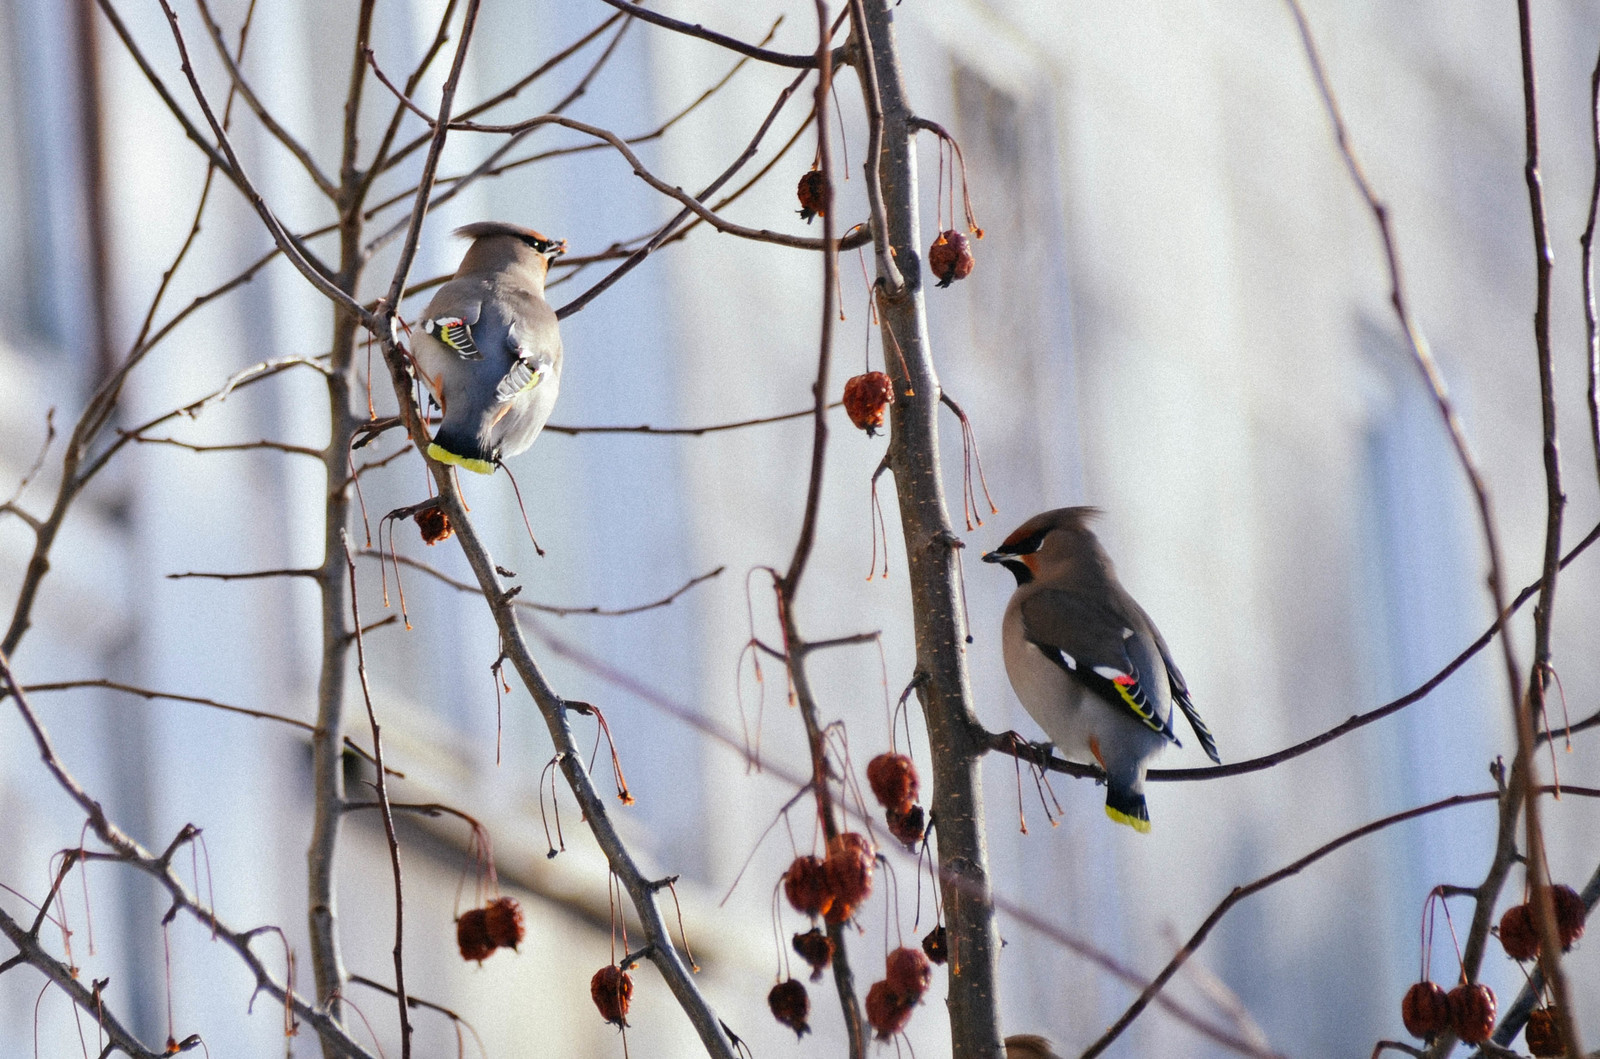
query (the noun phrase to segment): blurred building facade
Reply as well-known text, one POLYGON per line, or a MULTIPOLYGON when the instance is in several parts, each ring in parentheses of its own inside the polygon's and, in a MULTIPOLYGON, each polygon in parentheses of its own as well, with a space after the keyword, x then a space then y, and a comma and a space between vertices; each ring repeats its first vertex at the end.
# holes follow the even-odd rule
MULTIPOLYGON (((983 238, 972 278, 927 298, 942 383, 971 416, 998 513, 963 535, 972 558, 1038 509, 1092 502, 1124 581, 1162 626, 1228 761, 1271 753, 1412 689, 1489 626, 1483 548, 1463 476, 1396 327, 1375 229, 1339 158, 1291 16, 1280 3, 907 2, 894 9, 910 98, 962 141, 983 238)), ((835 1004, 813 989, 815 1036, 798 1043, 767 1014, 775 879, 812 834, 803 807, 764 837, 804 769, 804 739, 772 665, 758 684, 743 645, 777 633, 761 565, 785 565, 801 520, 810 424, 801 420, 699 437, 549 434, 513 465, 547 558, 534 557, 504 475, 465 485, 496 556, 544 603, 622 607, 655 599, 719 565, 727 571, 667 607, 629 617, 529 617, 555 687, 606 709, 637 804, 618 814, 649 871, 683 875, 684 919, 713 1005, 760 1056, 832 1053, 843 1039, 835 1004), (584 656, 643 684, 629 690, 584 656), (710 739, 683 712, 736 738, 710 739), (760 770, 738 745, 759 739, 760 770)), ((1537 578, 1545 523, 1515 10, 1434 2, 1306 5, 1357 149, 1393 214, 1413 310, 1438 355, 1493 493, 1513 590, 1537 578)), ((565 853, 547 859, 549 741, 525 694, 495 695, 495 632, 479 600, 404 570, 409 623, 375 630, 366 643, 399 798, 450 801, 489 825, 503 884, 530 912, 523 953, 462 965, 450 921, 468 860, 464 829, 439 820, 406 825, 409 986, 475 1025, 491 1054, 619 1055, 621 1043, 588 1004, 587 980, 613 953, 604 864, 565 799, 565 853)), ((0 135, 15 163, 0 175, 1 480, 8 493, 44 445, 47 408, 65 430, 111 359, 126 349, 192 220, 204 166, 101 17, 60 18, 50 0, 0 3, 0 135)), ((292 578, 222 583, 167 574, 307 567, 321 561, 322 470, 304 456, 133 445, 73 511, 16 668, 27 683, 98 677, 312 719, 320 626, 312 588, 292 578)), ((1066 814, 1051 828, 1007 760, 985 763, 989 847, 1000 897, 1152 975, 1227 892, 1374 818, 1490 784, 1486 765, 1512 749, 1502 672, 1486 652, 1419 705, 1276 769, 1220 782, 1153 785, 1151 836, 1109 825, 1092 784, 1055 781, 1066 814)), ((1492 853, 1493 812, 1477 806, 1407 825, 1349 847, 1231 912, 1171 991, 1220 1022, 1216 981, 1287 1055, 1360 1054, 1399 1030, 1398 999, 1416 972, 1419 917, 1430 886, 1478 883, 1492 853)), ((569 356, 556 423, 697 426, 804 409, 815 372, 820 273, 814 256, 701 231, 659 253, 562 327, 569 356)), ((207 838, 196 878, 232 925, 280 924, 303 957, 309 750, 296 732, 187 705, 86 690, 37 697, 66 763, 139 840, 159 849, 188 821, 207 838)), ((288 1043, 242 967, 195 922, 174 923, 164 975, 161 897, 114 866, 89 869, 93 955, 79 895, 67 901, 76 960, 151 1043, 199 1031, 220 1055, 314 1055, 309 1034, 288 1043)), ((884 450, 835 413, 818 550, 801 596, 801 625, 816 639, 882 629, 882 645, 816 659, 825 715, 843 720, 858 764, 888 744, 887 707, 912 674, 909 602, 889 492, 889 576, 870 581, 869 479, 884 450)), ((1536 8, 1546 194, 1556 255, 1555 337, 1571 543, 1600 517, 1589 431, 1577 246, 1594 172, 1587 86, 1600 34, 1592 6, 1563 1, 1536 8)), ((428 219, 417 278, 453 268, 455 225, 494 216, 568 238, 576 255, 647 233, 677 212, 608 151, 560 157, 475 184, 428 219)), ((269 358, 325 352, 328 310, 281 261, 183 326, 132 375, 121 423, 132 426, 215 390, 234 372, 269 358)), ((356 5, 287 0, 258 11, 244 65, 264 101, 333 169, 356 5)), ((1132 1000, 1131 991, 1032 926, 1002 914, 1005 1027, 1082 1049, 1132 1000)), ((735 63, 712 45, 634 25, 569 113, 634 137, 678 114, 735 63)), ((45 777, 15 713, 0 715, 0 882, 37 899, 54 851, 77 844, 81 818, 45 777)), ((674 185, 703 187, 740 151, 791 74, 752 63, 640 155, 674 185)), ((468 65, 463 98, 487 97, 613 14, 601 4, 488 5, 468 65)), ((192 444, 325 440, 325 391, 308 370, 240 391, 169 434, 192 444)), ((358 814, 347 822, 339 868, 352 972, 388 981, 393 909, 382 831, 358 814)), ((970 658, 979 714, 989 728, 1039 735, 1006 685, 996 638, 1010 578, 969 562, 970 658)), ((223 185, 166 302, 169 314, 270 247, 249 206, 223 185)), ((1575 719, 1590 712, 1598 685, 1596 559, 1581 558, 1560 583, 1555 658, 1575 719)), ((79 1035, 66 1001, 25 968, 0 976, 0 1054, 67 1054, 79 1035)), ((236 137, 252 177, 297 232, 331 219, 295 162, 241 110, 236 137)), ((740 37, 794 52, 814 46, 812 9, 719 0, 665 9, 740 37)), ((647 965, 638 971, 630 1046, 639 1055, 696 1055, 693 1033, 647 965)), ((910 858, 898 858, 899 925, 881 900, 862 918, 857 980, 873 981, 880 941, 927 930, 931 906, 910 858)), ((726 212, 743 223, 800 233, 791 188, 812 154, 808 136, 726 212)), ((1548 808, 1553 875, 1577 886, 1596 869, 1595 808, 1569 798, 1548 808)), ((432 38, 442 2, 380 3, 374 52, 389 72, 404 71, 432 38)), ((883 363, 852 254, 844 260, 834 379, 883 363)), ((489 119, 510 121, 555 106, 613 41, 609 32, 489 119)), ((1222 1054, 1177 1021, 1149 1011, 1116 1055, 1222 1054)), ((176 96, 189 101, 159 6, 114 4, 176 96)), ((865 217, 858 89, 847 71, 838 83, 852 179, 839 188, 843 222, 865 217)), ((369 518, 425 495, 424 472, 407 456, 363 479, 369 518)), ((8 606, 30 543, 20 522, 0 516, 0 580, 8 606)), ((922 226, 931 242, 947 184, 931 139, 921 153, 922 226)), ((909 1029, 923 1059, 949 1052, 937 996, 909 1029)), ((180 11, 190 48, 218 99, 226 83, 192 10, 180 11)), ((1600 750, 1585 736, 1558 762, 1566 782, 1594 785, 1600 750)), ((400 526, 399 551, 466 578, 452 544, 427 550, 400 526)), ((500 143, 458 136, 441 172, 468 172, 500 143)), ((946 494, 960 508, 961 433, 943 423, 946 494)), ((457 1030, 419 1014, 419 1054, 451 1054, 457 1030)), ((390 999, 351 991, 392 1053, 390 999)), ((375 562, 360 585, 364 623, 386 616, 375 562)), ((1521 975, 1494 951, 1484 974, 1507 1003, 1521 975)), ((799 97, 770 133, 754 171, 803 120, 799 97)), ((1600 978, 1593 945, 1569 963, 1582 998, 1600 978)), ((393 103, 373 84, 363 116, 374 143, 393 103)), ((23 502, 36 511, 53 488, 59 441, 23 502)), ((551 288, 559 306, 601 274, 590 268, 551 288)), ((375 249, 370 296, 387 286, 387 244, 375 249)), ((410 163, 379 184, 382 200, 417 177, 410 163)), ((521 154, 580 142, 541 131, 521 154)), ((1456 974, 1441 940, 1434 977, 1456 974)), ((1192 745, 1161 763, 1201 764, 1192 745)), ((437 71, 415 97, 438 100, 437 71)), ((216 8, 236 28, 243 3, 216 8)))

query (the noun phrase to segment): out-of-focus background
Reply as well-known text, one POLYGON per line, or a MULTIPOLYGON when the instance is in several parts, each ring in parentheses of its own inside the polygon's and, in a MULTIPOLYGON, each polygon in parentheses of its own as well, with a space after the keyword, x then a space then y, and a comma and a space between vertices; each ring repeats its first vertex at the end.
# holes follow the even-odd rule
MULTIPOLYGON (((1375 226, 1341 162, 1290 11, 1280 0, 1087 2, 906 0, 894 10, 912 104, 961 140, 983 238, 972 278, 927 296, 940 379, 971 416, 998 513, 963 535, 969 561, 1038 509, 1091 502, 1124 581, 1162 628, 1228 761, 1260 756, 1416 687, 1489 626, 1484 552, 1465 480, 1397 327, 1375 226)), ((814 1036, 799 1043, 765 1011, 781 952, 772 923, 775 880, 813 833, 803 805, 762 839, 805 769, 803 736, 774 664, 757 684, 744 643, 778 635, 763 564, 785 565, 799 527, 810 426, 801 420, 701 437, 547 434, 513 466, 546 557, 534 557, 505 476, 465 483, 493 552, 544 603, 621 607, 656 599, 711 568, 726 571, 667 607, 634 616, 529 619, 554 686, 606 709, 637 804, 615 814, 651 874, 680 874, 685 922, 711 1003, 759 1057, 838 1053, 843 1025, 826 988, 813 989, 814 1036), (761 770, 661 705, 759 741, 761 770), (609 679, 573 651, 598 658, 651 693, 609 679)), ((1357 150, 1391 211, 1413 311, 1440 362, 1492 492, 1512 590, 1537 579, 1545 524, 1517 14, 1509 2, 1305 3, 1357 150)), ((204 165, 93 4, 3 0, 0 30, 0 493, 9 494, 44 444, 48 410, 61 431, 130 340, 191 222, 204 165)), ((401 799, 448 800, 489 825, 503 884, 529 912, 524 950, 470 966, 455 955, 452 918, 467 859, 465 830, 445 820, 405 825, 410 987, 472 1021, 491 1055, 620 1055, 623 1044, 589 1005, 587 979, 612 953, 604 864, 562 792, 566 853, 548 860, 538 784, 551 747, 525 694, 506 695, 497 765, 496 636, 481 601, 405 570, 410 632, 394 623, 369 636, 373 680, 401 799)), ((260 450, 203 454, 152 443, 123 452, 71 514, 16 669, 25 683, 94 677, 312 718, 320 627, 312 588, 295 580, 168 580, 169 573, 305 567, 321 561, 322 472, 314 459, 260 450)), ((1445 795, 1489 789, 1489 762, 1512 749, 1504 674, 1487 651, 1415 707, 1275 769, 1219 782, 1151 785, 1152 835, 1110 825, 1092 783, 1054 779, 1065 814, 1049 827, 1032 783, 1002 757, 984 764, 997 894, 1148 976, 1230 890, 1365 822, 1445 795)), ((1217 1019, 1233 997, 1274 1048, 1298 1056, 1366 1054, 1378 1038, 1402 1036, 1398 1002, 1417 972, 1422 899, 1434 884, 1477 885, 1494 848, 1492 807, 1442 813, 1356 843, 1230 912, 1170 992, 1217 1019)), ((821 269, 815 256, 701 230, 656 255, 562 327, 568 356, 556 424, 697 426, 804 409, 815 368, 821 269)), ((119 823, 158 850, 188 821, 205 829, 199 883, 234 925, 281 924, 304 959, 309 750, 298 732, 184 704, 79 690, 36 697, 64 759, 119 823)), ((92 953, 77 882, 66 893, 75 960, 147 1041, 198 1031, 216 1056, 313 1055, 311 1035, 288 1042, 242 966, 191 921, 174 924, 164 968, 161 899, 146 879, 91 866, 92 953)), ((881 629, 883 647, 831 652, 815 664, 825 717, 843 719, 857 764, 888 746, 887 711, 912 669, 907 580, 890 493, 888 577, 870 580, 869 478, 885 448, 834 414, 818 551, 801 596, 800 623, 814 639, 881 629)), ((1588 93, 1600 32, 1593 4, 1553 0, 1534 5, 1544 179, 1555 256, 1553 329, 1571 543, 1599 519, 1577 248, 1595 172, 1588 93)), ((463 248, 448 230, 487 217, 534 226, 586 254, 649 231, 677 211, 608 150, 560 157, 475 184, 427 219, 416 277, 450 271, 463 248)), ((189 321, 132 375, 120 421, 133 425, 209 393, 250 363, 326 350, 327 306, 281 260, 189 321)), ((356 4, 279 0, 257 11, 244 67, 263 100, 334 169, 356 4)), ((1133 992, 1044 933, 1001 915, 1004 1027, 1081 1049, 1126 1007, 1133 992)), ((735 58, 712 45, 636 24, 568 113, 630 136, 652 131, 729 71, 735 58)), ((0 903, 20 916, 48 885, 52 853, 77 843, 82 818, 45 774, 14 710, 0 716, 0 903)), ((791 73, 754 63, 640 154, 672 184, 701 187, 739 153, 791 73)), ((498 91, 614 13, 599 3, 486 4, 463 87, 468 102, 498 91)), ((184 442, 326 441, 326 396, 316 378, 286 373, 171 429, 184 442)), ((392 921, 387 855, 376 819, 349 819, 339 861, 349 969, 387 980, 392 921)), ((1593 713, 1600 681, 1600 557, 1583 555, 1561 577, 1554 659, 1573 719, 1593 713)), ((1010 577, 968 561, 969 659, 983 723, 1037 737, 1002 673, 997 633, 1010 577)), ((249 265, 271 245, 252 211, 224 185, 167 302, 176 308, 249 265)), ((25 967, 0 976, 0 1054, 78 1055, 78 1028, 66 999, 25 967)), ((748 0, 672 0, 660 9, 740 37, 794 52, 815 47, 812 6, 748 0)), ((878 951, 931 926, 928 882, 904 856, 862 917, 857 981, 874 980, 878 951)), ((253 179, 296 232, 332 218, 293 160, 236 105, 235 134, 253 179)), ((1571 797, 1546 806, 1552 876, 1580 887, 1600 860, 1600 807, 1571 797)), ((636 973, 633 1055, 696 1055, 691 1029, 647 964, 636 973)), ((801 233, 792 187, 812 159, 809 134, 726 214, 751 226, 801 233)), ((441 0, 382 0, 373 47, 388 70, 408 70, 438 24, 441 0)), ((844 257, 835 379, 883 362, 860 269, 844 257)), ((110 2, 191 114, 166 20, 153 0, 110 2)), ((1152 1009, 1113 1054, 1213 1055, 1221 1048, 1152 1009)), ((489 119, 511 121, 555 106, 613 39, 609 32, 489 119)), ((837 86, 850 169, 837 214, 863 220, 861 97, 848 71, 837 86)), ((363 480, 370 517, 426 495, 420 462, 408 455, 363 480)), ((1588 1040, 1600 1039, 1600 957, 1591 938, 1567 962, 1588 1040)), ((8 612, 31 542, 19 520, 0 516, 0 583, 8 612)), ((908 1030, 922 1059, 949 1054, 940 983, 908 1030)), ((1591 731, 1556 756, 1565 782, 1595 785, 1600 749, 1591 731)), ((179 7, 202 77, 219 99, 227 82, 192 10, 179 7)), ((925 138, 920 173, 925 242, 935 237, 939 157, 925 138)), ((398 551, 465 578, 454 544, 426 549, 402 523, 398 551)), ((464 173, 502 141, 456 136, 441 172, 464 173)), ((1523 978, 1492 942, 1483 975, 1507 1004, 1523 978)), ((962 491, 960 430, 943 421, 945 486, 954 507, 962 491)), ((421 1012, 418 1055, 452 1055, 457 1031, 421 1012)), ((393 1003, 354 986, 349 997, 385 1035, 393 1003)), ((363 620, 384 616, 376 563, 363 560, 363 620)), ((393 104, 375 84, 362 117, 374 143, 393 104)), ((803 119, 804 101, 786 111, 762 150, 767 159, 803 119)), ((22 503, 47 504, 60 441, 22 503)), ((544 129, 506 157, 582 142, 544 129)), ((1454 983, 1454 950, 1440 929, 1433 976, 1454 983)), ((420 153, 380 185, 379 200, 415 180, 420 153)), ((601 274, 593 268, 550 289, 559 306, 601 274)), ((373 262, 373 297, 388 280, 389 243, 373 262)), ((1515 643, 1527 664, 1531 618, 1520 616, 1515 643)), ((245 4, 215 5, 233 35, 245 4)), ((1193 744, 1161 763, 1202 764, 1193 744)), ((438 71, 415 94, 437 103, 438 71)))

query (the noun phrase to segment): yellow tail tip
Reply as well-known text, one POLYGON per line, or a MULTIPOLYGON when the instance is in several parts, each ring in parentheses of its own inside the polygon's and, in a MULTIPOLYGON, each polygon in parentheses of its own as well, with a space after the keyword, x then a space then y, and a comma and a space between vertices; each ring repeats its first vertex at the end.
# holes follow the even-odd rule
POLYGON ((441 463, 455 465, 476 473, 486 475, 492 475, 495 469, 494 464, 484 460, 461 456, 443 449, 436 443, 430 443, 427 450, 427 456, 441 463))
POLYGON ((1151 830, 1151 825, 1149 819, 1142 819, 1120 811, 1107 804, 1105 808, 1106 815, 1113 821, 1130 827, 1142 834, 1148 834, 1151 830))

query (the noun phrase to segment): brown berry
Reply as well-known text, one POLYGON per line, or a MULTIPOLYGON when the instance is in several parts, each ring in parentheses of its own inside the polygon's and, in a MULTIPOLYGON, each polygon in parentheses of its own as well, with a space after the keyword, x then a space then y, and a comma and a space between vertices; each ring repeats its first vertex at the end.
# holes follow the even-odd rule
POLYGON ((458 946, 463 960, 481 962, 492 954, 496 946, 488 931, 486 911, 482 909, 471 909, 461 915, 456 922, 456 927, 458 946))
POLYGON ((1526 903, 1510 907, 1503 915, 1498 928, 1498 934, 1507 955, 1515 960, 1524 961, 1532 958, 1537 954, 1539 947, 1538 935, 1533 919, 1531 907, 1526 903))
POLYGON ((878 1039, 886 1040, 903 1031, 908 1022, 915 1004, 895 992, 886 980, 872 984, 866 996, 865 1009, 867 1020, 877 1033, 878 1039))
POLYGON ((892 810, 886 810, 886 822, 891 834, 905 845, 914 849, 923 839, 926 831, 926 822, 923 807, 919 805, 912 805, 908 811, 903 814, 897 814, 892 810))
POLYGON ((1442 987, 1430 981, 1423 981, 1410 986, 1402 1002, 1402 1018, 1408 1032, 1417 1038, 1430 1039, 1451 1026, 1451 1008, 1448 995, 1442 987))
POLYGON ((834 901, 828 882, 824 861, 808 855, 795 858, 784 877, 784 892, 792 907, 803 914, 813 917, 825 913, 834 901))
POLYGON ((930 269, 939 280, 938 287, 947 288, 954 281, 966 278, 974 270, 974 260, 967 236, 952 228, 941 233, 930 248, 928 259, 930 269))
POLYGON ((1448 993, 1451 1016, 1451 1027, 1460 1040, 1469 1044, 1477 1044, 1487 1040, 1493 1031, 1497 1012, 1497 1003, 1494 993, 1488 986, 1481 983, 1463 983, 1448 993))
POLYGON ((909 947, 900 947, 889 953, 886 959, 886 981, 894 992, 913 1001, 919 1001, 930 985, 932 978, 932 964, 921 950, 909 947))
POLYGON ((932 929, 922 940, 922 948, 924 952, 933 963, 943 965, 948 960, 948 933, 946 927, 941 924, 932 929))
POLYGON ((441 507, 432 506, 420 510, 413 516, 423 541, 430 546, 447 539, 452 535, 453 529, 447 514, 441 507))
POLYGON ((809 1000, 807 992, 801 983, 791 978, 774 986, 768 996, 769 1007, 777 1021, 795 1031, 798 1039, 811 1030, 807 1021, 809 1013, 809 1000))
POLYGON ((1584 901, 1577 891, 1565 884, 1552 887, 1551 896, 1556 922, 1557 932, 1564 952, 1569 950, 1573 944, 1583 936, 1587 911, 1584 901))
POLYGON ((807 932, 794 934, 792 941, 793 948, 812 968, 811 980, 815 982, 821 979, 824 969, 830 965, 835 951, 834 942, 820 929, 814 928, 807 932))
POLYGON ((919 778, 913 762, 908 756, 896 753, 883 753, 870 760, 866 768, 866 774, 870 788, 881 805, 895 814, 906 814, 917 800, 919 792, 919 778))
MULTIPOLYGON (((843 394, 844 407, 853 424, 873 437, 883 425, 886 409, 893 396, 892 381, 884 372, 871 371, 851 378, 846 382, 843 394)), ((871 784, 871 764, 867 773, 871 784)))
POLYGON ((829 841, 827 858, 824 862, 828 891, 836 902, 855 908, 872 893, 872 880, 875 863, 874 852, 869 841, 860 833, 846 832, 838 835, 829 841))
POLYGON ((1556 1009, 1550 1008, 1541 1008, 1532 1011, 1529 1015, 1524 1034, 1526 1044, 1535 1059, 1565 1055, 1566 1050, 1556 1009))
POLYGON ((813 169, 803 174, 797 186, 797 195, 801 208, 798 212, 802 220, 809 224, 815 217, 826 215, 828 202, 831 197, 829 185, 825 175, 822 171, 813 169))
POLYGON ((626 1018, 630 1005, 633 988, 632 977, 616 965, 607 965, 596 972, 590 980, 591 998, 606 1021, 624 1027, 628 1025, 626 1018))
POLYGON ((486 932, 494 946, 516 950, 524 936, 523 913, 518 902, 512 897, 500 897, 490 902, 484 910, 486 932))

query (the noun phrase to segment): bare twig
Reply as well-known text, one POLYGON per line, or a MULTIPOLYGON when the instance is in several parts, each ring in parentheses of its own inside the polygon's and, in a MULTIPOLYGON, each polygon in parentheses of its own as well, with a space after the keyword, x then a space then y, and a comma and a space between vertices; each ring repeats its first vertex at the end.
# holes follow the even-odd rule
MULTIPOLYGON (((1216 907, 1184 945, 1116 1022, 1082 1054, 1081 1059, 1089 1059, 1102 1053, 1148 1005, 1151 1000, 1204 942, 1211 931, 1227 912, 1242 900, 1300 872, 1322 858, 1357 840, 1403 822, 1455 807, 1500 799, 1503 795, 1498 790, 1454 796, 1385 817, 1345 833, 1286 866, 1232 890, 1216 907)), ((1562 793, 1585 797, 1600 797, 1600 789, 1563 786, 1562 793)), ((1541 788, 1546 794, 1554 788, 1541 788)))
MULTIPOLYGON (((810 417, 815 414, 815 409, 809 408, 800 411, 707 426, 670 428, 645 425, 631 426, 582 426, 578 427, 547 424, 543 430, 570 435, 591 434, 647 434, 667 436, 702 436, 708 434, 810 417)), ((843 402, 837 401, 826 405, 829 410, 841 407, 843 402)))
POLYGON ((754 46, 696 24, 687 23, 645 8, 632 0, 601 0, 611 6, 649 23, 716 44, 742 55, 775 65, 806 70, 816 68, 818 61, 815 55, 782 53, 754 46))
POLYGON ((359 610, 355 563, 349 547, 348 536, 342 533, 345 563, 348 569, 350 599, 357 655, 357 672, 369 721, 377 766, 375 787, 393 872, 395 912, 394 944, 392 952, 395 975, 394 995, 398 1000, 402 1057, 410 1059, 412 1033, 405 983, 403 954, 404 892, 401 860, 383 765, 383 753, 380 724, 377 720, 367 673, 359 610))
MULTIPOLYGON (((313 1027, 324 1044, 334 1054, 359 1059, 373 1059, 319 1006, 313 1006, 278 982, 249 946, 251 938, 265 928, 240 933, 230 928, 188 890, 169 863, 177 841, 164 855, 151 854, 110 820, 99 803, 69 773, 57 755, 47 733, 30 704, 26 693, 15 679, 4 651, 0 651, 0 702, 6 697, 13 699, 50 775, 87 816, 89 825, 99 839, 114 851, 100 857, 89 853, 89 859, 111 859, 130 865, 155 878, 168 893, 174 908, 188 913, 237 954, 255 978, 257 989, 291 1005, 298 1016, 313 1027)), ((92 1001, 84 1010, 94 1016, 97 1010, 92 1001)))
POLYGON ((1588 386, 1587 397, 1590 416, 1590 429, 1597 472, 1600 476, 1600 321, 1597 316, 1594 276, 1594 244, 1597 216, 1600 211, 1600 58, 1598 56, 1590 84, 1590 130, 1594 161, 1594 173, 1586 226, 1580 240, 1582 251, 1581 273, 1588 353, 1588 386))

